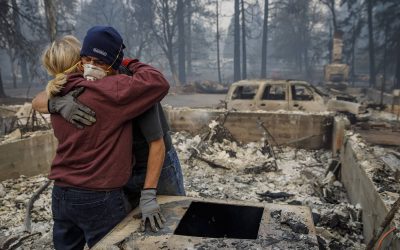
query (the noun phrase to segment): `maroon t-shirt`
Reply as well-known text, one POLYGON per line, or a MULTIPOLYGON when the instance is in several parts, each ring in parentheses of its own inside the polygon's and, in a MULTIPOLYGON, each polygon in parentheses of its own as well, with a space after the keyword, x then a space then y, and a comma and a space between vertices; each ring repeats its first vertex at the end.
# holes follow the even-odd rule
POLYGON ((75 88, 83 86, 86 90, 77 98, 80 102, 88 106, 96 112, 96 123, 83 129, 79 129, 57 114, 51 114, 51 120, 55 135, 59 143, 51 168, 49 178, 55 180, 56 185, 77 187, 87 189, 107 190, 122 187, 127 181, 131 174, 132 150, 132 129, 131 120, 145 111, 164 97, 168 92, 169 84, 160 72, 148 65, 136 61, 130 64, 130 70, 136 73, 132 76, 122 75, 109 76, 97 81, 86 81, 81 74, 70 74, 61 95, 64 95, 75 88))

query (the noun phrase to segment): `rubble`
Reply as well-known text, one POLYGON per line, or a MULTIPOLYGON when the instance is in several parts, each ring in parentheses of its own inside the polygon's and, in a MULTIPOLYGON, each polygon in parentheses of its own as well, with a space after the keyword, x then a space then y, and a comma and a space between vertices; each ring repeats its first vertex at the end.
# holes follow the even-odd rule
MULTIPOLYGON (((331 163, 331 152, 327 150, 308 150, 283 147, 279 150, 275 149, 278 169, 273 168, 274 159, 263 148, 264 144, 262 140, 258 143, 241 144, 237 142, 224 139, 217 141, 218 136, 213 140, 206 140, 205 144, 199 135, 193 137, 183 132, 173 133, 173 141, 181 161, 187 195, 193 197, 204 197, 217 199, 244 200, 260 202, 260 194, 273 197, 283 197, 275 199, 271 198, 264 202, 304 205, 309 206, 312 210, 321 248, 330 249, 361 249, 365 246, 363 242, 361 217, 361 207, 351 205, 347 200, 345 191, 340 182, 336 180, 334 175, 327 179, 325 175, 331 163), (200 147, 202 157, 228 169, 210 167, 208 163, 195 158, 189 159, 200 147)), ((47 188, 40 196, 33 206, 32 213, 32 233, 24 232, 23 226, 26 204, 37 189, 46 182, 46 177, 41 175, 31 178, 21 177, 17 179, 3 181, 0 185, 4 187, 4 196, 0 202, 0 245, 12 241, 12 244, 21 244, 21 248, 40 249, 52 247, 51 232, 52 225, 51 210, 51 187, 47 188)), ((304 232, 302 226, 291 216, 279 219, 282 226, 294 231, 304 232)))
POLYGON ((51 198, 51 189, 47 188, 34 204, 31 215, 32 217, 32 232, 24 232, 24 221, 26 205, 33 194, 40 186, 47 181, 46 177, 42 175, 28 178, 23 176, 17 179, 11 179, 1 182, 0 186, 3 186, 5 194, 0 201, 0 249, 15 249, 19 245, 24 249, 52 249, 52 235, 51 231, 52 227, 51 198))
POLYGON ((359 134, 352 132, 347 132, 347 136, 354 142, 354 150, 364 156, 360 159, 366 159, 361 163, 364 166, 369 177, 374 183, 378 191, 382 196, 383 200, 391 204, 394 202, 400 192, 399 170, 400 156, 400 148, 377 146, 368 146, 361 136, 359 134), (394 195, 390 195, 391 192, 394 195))
POLYGON ((25 103, 24 105, 20 105, 0 106, 0 144, 6 143, 29 137, 36 131, 41 131, 46 130, 51 128, 50 121, 50 114, 42 114, 37 112, 32 109, 32 103, 25 103))
POLYGON ((237 200, 260 201, 260 195, 268 198, 268 202, 302 205, 308 205, 313 211, 320 242, 327 249, 361 249, 365 246, 363 242, 361 215, 361 207, 351 205, 348 200, 343 185, 332 176, 330 181, 324 181, 326 173, 331 161, 331 152, 326 150, 306 150, 283 147, 281 152, 277 154, 277 161, 278 169, 274 171, 257 172, 247 171, 250 166, 261 166, 267 163, 273 163, 270 155, 262 153, 262 143, 251 143, 244 145, 239 145, 235 142, 225 140, 221 143, 215 142, 206 146, 205 150, 210 160, 214 162, 218 162, 230 170, 212 168, 204 162, 195 159, 188 164, 190 152, 201 143, 201 139, 198 135, 194 137, 182 132, 174 135, 173 140, 181 160, 184 174, 187 196, 237 200), (235 152, 236 157, 230 157, 229 151, 235 152), (267 196, 277 197, 282 196, 277 200, 267 196))

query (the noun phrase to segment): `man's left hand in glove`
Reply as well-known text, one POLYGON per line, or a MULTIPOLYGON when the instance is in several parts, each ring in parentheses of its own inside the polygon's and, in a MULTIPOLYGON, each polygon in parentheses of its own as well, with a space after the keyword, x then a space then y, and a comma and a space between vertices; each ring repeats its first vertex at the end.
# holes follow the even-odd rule
POLYGON ((157 232, 159 228, 160 229, 163 228, 163 223, 167 222, 166 221, 162 214, 159 206, 156 199, 156 189, 145 189, 141 191, 140 203, 139 206, 142 213, 141 231, 145 231, 146 229, 146 222, 149 221, 152 231, 157 232))

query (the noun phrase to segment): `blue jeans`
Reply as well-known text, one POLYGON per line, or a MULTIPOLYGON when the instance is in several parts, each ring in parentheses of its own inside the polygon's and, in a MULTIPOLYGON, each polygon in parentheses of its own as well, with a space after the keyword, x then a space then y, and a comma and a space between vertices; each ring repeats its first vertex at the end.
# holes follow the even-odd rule
POLYGON ((52 210, 54 223, 53 230, 53 240, 55 249, 84 249, 85 243, 90 247, 94 245, 100 240, 123 219, 128 213, 130 209, 129 205, 121 189, 109 191, 95 191, 64 187, 54 186, 52 194, 52 210))
MULTIPOLYGON (((167 152, 165 157, 163 167, 160 176, 157 188, 157 194, 162 195, 185 196, 185 192, 184 188, 182 171, 178 156, 174 148, 172 148, 167 152)), ((139 203, 140 193, 143 188, 145 182, 146 174, 146 168, 142 167, 135 169, 135 166, 131 177, 128 182, 124 187, 124 190, 132 207, 135 208, 139 203)))

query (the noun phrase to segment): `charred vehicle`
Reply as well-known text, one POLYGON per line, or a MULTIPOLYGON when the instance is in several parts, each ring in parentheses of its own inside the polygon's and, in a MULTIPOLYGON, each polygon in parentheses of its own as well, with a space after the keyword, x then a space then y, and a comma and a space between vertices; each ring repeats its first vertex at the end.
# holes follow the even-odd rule
POLYGON ((338 96, 329 96, 309 83, 304 81, 290 80, 243 80, 232 84, 228 92, 225 100, 227 109, 244 110, 250 111, 261 110, 273 111, 280 110, 299 111, 316 112, 333 111, 345 113, 361 117, 366 113, 365 107, 357 102, 338 96))

